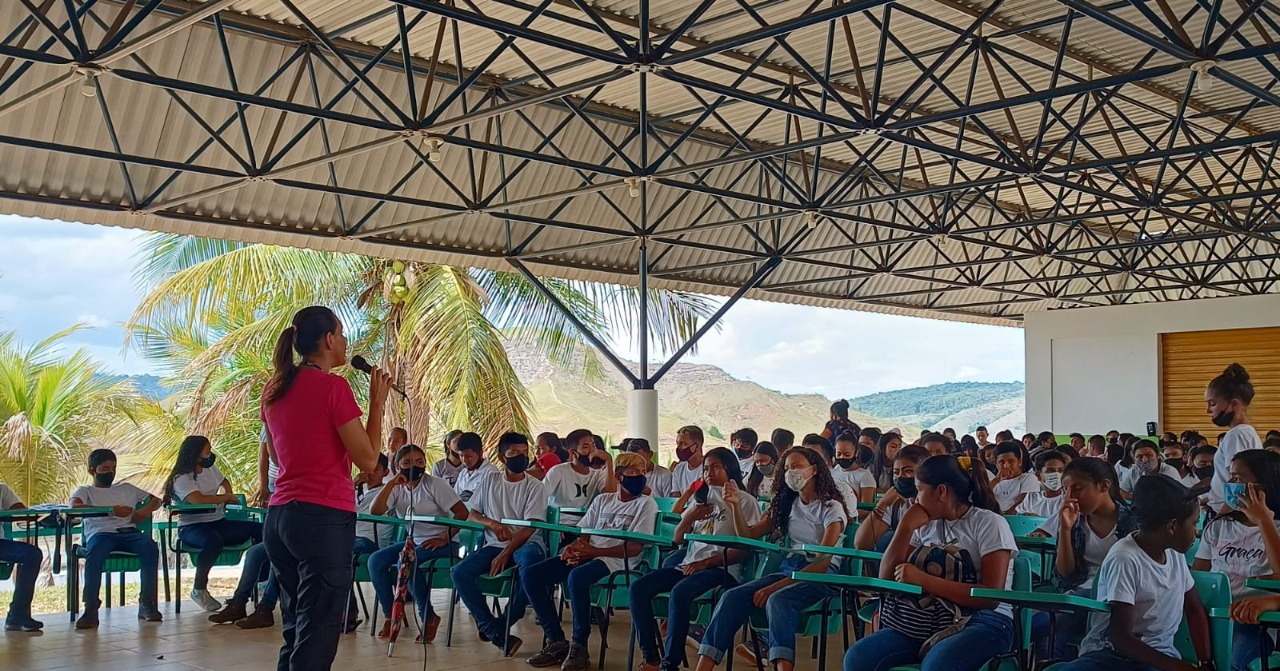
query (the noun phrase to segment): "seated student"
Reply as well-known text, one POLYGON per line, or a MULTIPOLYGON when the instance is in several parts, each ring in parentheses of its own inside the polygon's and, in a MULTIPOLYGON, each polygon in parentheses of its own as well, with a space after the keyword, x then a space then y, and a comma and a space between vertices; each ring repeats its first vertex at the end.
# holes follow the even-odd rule
POLYGON ((136 555, 141 566, 138 619, 157 623, 163 618, 157 607, 157 593, 158 547, 150 535, 141 533, 136 526, 149 518, 160 506, 160 499, 131 484, 114 482, 117 469, 116 453, 108 449, 94 449, 88 457, 88 471, 93 479, 93 485, 78 487, 69 498, 71 508, 96 507, 110 507, 114 511, 109 517, 84 517, 82 535, 86 552, 83 595, 85 610, 75 625, 76 629, 96 629, 99 625, 100 587, 103 568, 110 554, 119 551, 136 555))
POLYGON ((1057 514, 1065 498, 1063 494, 1063 474, 1068 463, 1062 453, 1056 450, 1046 450, 1037 455, 1034 461, 1037 465, 1036 476, 1040 482, 1040 490, 1027 494, 1017 508, 1017 514, 1049 518, 1057 514))
POLYGON ((701 479, 702 473, 704 436, 702 430, 696 426, 689 425, 680 428, 677 433, 676 442, 676 453, 677 461, 672 468, 672 492, 667 495, 681 497, 674 510, 679 513, 691 492, 690 488, 694 482, 701 479))
MULTIPOLYGON (((34 595, 35 585, 43 558, 42 550, 37 546, 16 540, 0 538, 0 561, 15 565, 14 590, 5 621, 5 631, 35 632, 43 629, 43 623, 31 618, 31 605, 34 595)), ((19 510, 27 507, 7 484, 0 483, 0 510, 19 510)))
POLYGON ((930 432, 925 434, 920 440, 920 444, 931 456, 951 454, 951 442, 944 435, 930 432))
MULTIPOLYGON (((563 671, 586 671, 591 665, 586 646, 592 626, 591 586, 612 573, 625 570, 624 556, 632 557, 632 571, 644 547, 639 544, 593 536, 581 536, 562 550, 560 556, 547 559, 530 567, 521 575, 523 588, 542 628, 545 644, 542 650, 529 658, 528 664, 538 668, 562 665, 563 671), (566 641, 552 590, 560 583, 566 583, 566 597, 572 608, 572 642, 566 641)), ((654 533, 658 512, 656 501, 644 494, 646 465, 638 454, 624 453, 617 457, 617 475, 623 487, 617 492, 605 492, 592 501, 578 526, 584 529, 614 529, 649 534, 654 533)))
MULTIPOLYGON (((699 542, 689 542, 680 562, 673 566, 669 565, 635 579, 629 591, 633 629, 638 640, 643 662, 637 671, 679 671, 684 661, 684 642, 689 629, 690 607, 694 600, 717 587, 736 584, 741 572, 737 564, 746 558, 746 553, 734 549, 727 553, 730 566, 724 566, 725 553, 718 547, 699 542), (658 647, 657 628, 653 607, 655 596, 669 591, 665 652, 658 647)), ((738 462, 733 454, 721 447, 707 452, 704 470, 704 481, 708 487, 707 502, 690 505, 685 511, 674 533, 675 544, 683 545, 687 533, 733 536, 736 530, 731 515, 737 514, 747 527, 756 524, 762 514, 755 499, 744 492, 739 492, 736 512, 730 511, 724 497, 724 489, 731 483, 740 489, 744 487, 738 462)))
POLYGON ((1120 487, 1122 496, 1127 500, 1131 499, 1134 486, 1137 480, 1145 475, 1159 474, 1167 476, 1177 482, 1181 481, 1181 475, 1172 467, 1164 463, 1157 447, 1152 441, 1143 439, 1136 442, 1132 451, 1133 467, 1120 476, 1120 487))
POLYGON ((207 591, 209 573, 214 563, 225 547, 239 545, 251 540, 255 544, 262 543, 263 525, 259 522, 225 519, 224 504, 237 504, 239 500, 232 491, 231 484, 215 466, 216 457, 207 438, 200 436, 188 436, 180 446, 173 469, 167 481, 164 500, 166 504, 176 501, 189 504, 217 504, 213 512, 185 514, 178 517, 178 535, 184 546, 199 549, 196 560, 196 573, 190 599, 210 613, 222 609, 222 604, 207 591))
MULTIPOLYGON (((1204 528, 1192 569, 1225 574, 1231 586, 1233 601, 1266 593, 1244 587, 1246 580, 1260 576, 1280 574, 1280 532, 1277 528, 1277 513, 1280 509, 1280 456, 1264 450, 1248 450, 1236 454, 1230 465, 1230 478, 1224 489, 1226 505, 1233 511, 1209 521, 1204 528)), ((1269 655, 1274 646, 1273 639, 1256 625, 1238 624, 1233 628, 1231 671, 1248 671, 1250 663, 1260 656, 1260 644, 1266 648, 1261 654, 1269 655)))
POLYGON ((1163 448, 1163 459, 1165 464, 1177 471, 1179 482, 1189 488, 1199 483, 1199 479, 1192 472, 1192 465, 1185 449, 1181 443, 1175 441, 1166 444, 1163 448))
POLYGON ((548 472, 555 466, 568 461, 570 456, 564 447, 563 442, 555 432, 544 432, 537 435, 535 439, 535 452, 534 459, 526 473, 540 480, 544 480, 548 472))
POLYGON ((856 642, 845 654, 844 671, 882 671, 906 664, 919 663, 922 671, 975 671, 984 667, 994 656, 1013 650, 1015 630, 1011 606, 969 596, 971 588, 1010 589, 1013 578, 1013 565, 1019 551, 1008 522, 1002 518, 987 479, 987 470, 977 459, 933 455, 920 464, 915 473, 920 493, 896 530, 879 569, 881 578, 919 586, 927 593, 965 609, 969 619, 964 629, 939 641, 921 657, 921 645, 938 631, 898 631, 882 612, 882 629, 856 642), (913 564, 913 555, 922 547, 957 545, 963 552, 954 557, 972 559, 975 583, 951 581, 925 572, 913 564))
POLYGON ((857 442, 857 437, 849 432, 839 434, 835 442, 834 466, 832 470, 832 476, 837 482, 846 484, 854 496, 855 506, 857 502, 873 503, 876 492, 876 480, 868 468, 874 456, 871 451, 857 442))
MULTIPOLYGON (((431 468, 430 474, 434 477, 447 481, 451 488, 455 486, 459 472, 463 467, 463 462, 458 453, 457 444, 458 438, 465 432, 455 429, 446 434, 444 441, 444 458, 436 461, 431 468)), ((390 458, 396 458, 393 453, 390 458)))
POLYGON ((1102 435, 1092 435, 1087 442, 1086 449, 1081 452, 1081 456, 1089 457, 1102 458, 1106 458, 1106 449, 1107 445, 1106 440, 1102 435))
POLYGON ((274 611, 278 601, 278 589, 269 582, 259 599, 252 614, 247 614, 247 604, 258 584, 264 580, 268 580, 271 573, 270 563, 265 544, 258 543, 245 552, 242 570, 233 597, 227 601, 221 610, 209 616, 208 620, 215 624, 234 623, 239 629, 256 629, 274 626, 274 611))
POLYGON ((1182 661, 1173 641, 1183 619, 1187 620, 1198 660, 1210 660, 1207 616, 1198 596, 1184 554, 1194 544, 1199 510, 1196 500, 1178 481, 1160 477, 1144 477, 1137 480, 1133 494, 1133 511, 1139 531, 1116 542, 1103 562, 1097 576, 1096 599, 1110 604, 1110 612, 1090 614, 1088 633, 1081 645, 1079 658, 1063 667, 1064 671, 1126 671, 1136 668, 1194 671, 1197 667, 1182 661))
POLYGON ((1123 446, 1115 443, 1112 443, 1107 446, 1104 459, 1110 464, 1115 471, 1118 478, 1124 478, 1133 464, 1131 456, 1123 446))
POLYGON ((671 472, 667 469, 656 463, 652 449, 648 441, 642 438, 628 438, 623 441, 623 451, 640 455, 647 462, 646 483, 645 494, 657 497, 661 496, 660 492, 669 492, 671 488, 671 472))
MULTIPOLYGON (((1136 524, 1129 507, 1120 500, 1116 474, 1105 460, 1085 457, 1074 461, 1065 468, 1063 474, 1064 499, 1058 513, 1029 535, 1058 538, 1053 575, 1055 586, 1059 592, 1092 596, 1096 576, 1106 555, 1116 543, 1136 530, 1136 524)), ((1076 656, 1075 644, 1085 632, 1086 618, 1070 613, 1061 613, 1056 618, 1055 649, 1049 653, 1055 659, 1069 660, 1076 656)))
MULTIPOLYGON (((815 583, 799 583, 789 577, 793 572, 826 573, 838 570, 840 559, 824 554, 812 555, 793 552, 776 572, 726 591, 717 603, 699 649, 696 671, 710 671, 719 664, 755 608, 765 608, 769 629, 768 660, 780 671, 794 671, 797 626, 801 611, 836 593, 831 587, 815 583)), ((749 524, 737 514, 740 493, 735 484, 725 484, 724 499, 733 514, 736 536, 758 538, 768 535, 777 542, 788 540, 792 549, 797 550, 803 545, 839 546, 850 516, 840 490, 832 479, 823 457, 811 449, 802 447, 789 450, 784 458, 783 488, 776 492, 765 515, 755 524, 749 524)))
MULTIPOLYGON (((358 521, 356 525, 356 536, 352 554, 368 554, 389 546, 394 542, 396 527, 390 524, 379 524, 358 521)), ((390 461, 385 454, 379 454, 376 470, 363 475, 364 482, 369 488, 359 497, 356 504, 358 514, 373 514, 373 505, 390 474, 390 461)))
MULTIPOLYGON (((400 470, 388 484, 379 490, 371 506, 373 515, 391 514, 402 519, 412 516, 450 517, 460 520, 467 519, 469 513, 460 498, 444 479, 426 474, 426 459, 424 451, 416 445, 409 444, 400 448, 395 457, 400 470)), ((441 620, 432 607, 426 573, 415 569, 426 562, 456 556, 458 547, 453 541, 451 529, 431 524, 411 523, 407 527, 415 547, 416 562, 410 587, 427 642, 433 642, 441 620)), ((368 559, 368 570, 379 603, 386 618, 378 637, 390 637, 393 589, 403 548, 401 544, 392 544, 373 552, 368 559)), ((420 634, 415 642, 421 643, 423 638, 420 634)))
MULTIPOLYGON (((886 492, 892 488, 892 465, 898 452, 902 447, 902 440, 898 434, 890 432, 880 435, 875 448, 877 452, 877 460, 884 466, 877 475, 877 489, 881 492, 886 492)), ((875 473, 875 467, 872 472, 875 473)))
MULTIPOLYGON (((531 527, 511 527, 501 524, 502 519, 536 520, 545 521, 548 498, 543 482, 525 474, 530 462, 530 452, 527 437, 513 432, 502 435, 499 441, 499 455, 504 464, 504 472, 492 472, 476 489, 471 505, 470 519, 486 526, 485 545, 455 565, 452 571, 452 579, 458 596, 471 613, 482 636, 501 650, 506 657, 513 657, 524 641, 509 632, 506 622, 494 616, 477 582, 482 575, 498 576, 515 562, 521 583, 525 583, 530 567, 545 559, 546 553, 541 534, 531 527)), ((528 601, 524 589, 518 589, 507 605, 509 622, 514 623, 523 618, 528 601)))
MULTIPOLYGON (((549 497, 549 505, 558 508, 586 508, 592 499, 604 492, 617 491, 617 482, 609 468, 594 470, 591 466, 593 460, 602 459, 610 464, 613 458, 605 451, 597 450, 593 435, 584 428, 569 433, 567 440, 571 448, 571 461, 553 467, 542 481, 549 497)), ((561 513, 560 524, 574 526, 582 516, 578 514, 561 513)))
POLYGON ((874 510, 861 523, 855 534, 854 544, 857 549, 883 552, 891 540, 893 533, 906 511, 914 505, 917 492, 915 475, 918 465, 930 456, 921 447, 909 446, 902 449, 893 463, 893 488, 878 501, 874 510))
POLYGON ((846 479, 836 477, 836 470, 842 470, 835 467, 835 451, 831 442, 817 434, 807 434, 802 441, 802 446, 813 450, 822 456, 837 486, 841 491, 844 500, 848 501, 853 513, 856 513, 856 505, 860 499, 859 494, 846 479))
POLYGON ((454 484, 455 491, 463 502, 471 506, 470 500, 480 486, 487 482, 490 476, 499 472, 494 465, 483 456, 483 442, 478 434, 467 432, 457 438, 457 451, 463 465, 458 471, 454 484))
POLYGON ((757 432, 750 428, 743 428, 731 433, 730 438, 731 445, 739 461, 739 468, 744 477, 749 475, 754 465, 755 448, 759 441, 757 432))
POLYGON ((1001 513, 1008 515, 1016 514, 1018 505, 1030 494, 1037 493, 1041 490, 1041 483, 1032 471, 1032 466, 1025 450, 1018 442, 1003 442, 996 447, 996 463, 998 475, 991 485, 1001 513))
POLYGON ((1265 450, 1275 453, 1280 453, 1280 437, 1268 437, 1263 444, 1265 450))
POLYGON ((1190 487, 1194 493, 1200 496, 1202 505, 1207 505, 1209 493, 1215 469, 1216 448, 1208 445, 1196 446, 1190 450, 1190 461, 1191 467, 1190 474, 1196 478, 1197 482, 1190 487))
POLYGON ((773 443, 769 441, 762 441, 756 445, 754 460, 754 466, 746 480, 746 491, 750 496, 758 498, 770 496, 774 482, 779 460, 779 454, 773 443))

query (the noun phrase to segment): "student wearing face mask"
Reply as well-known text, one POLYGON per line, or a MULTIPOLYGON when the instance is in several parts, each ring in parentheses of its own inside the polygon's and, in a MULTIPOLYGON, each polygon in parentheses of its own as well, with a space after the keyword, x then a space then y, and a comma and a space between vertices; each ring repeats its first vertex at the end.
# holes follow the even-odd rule
POLYGON ((462 466, 458 471, 453 487, 462 501, 470 506, 471 499, 478 494, 480 489, 491 475, 498 472, 492 463, 483 457, 483 442, 479 435, 474 433, 464 433, 456 439, 457 450, 462 466))
POLYGON ((758 498, 771 496, 771 489, 774 482, 779 459, 779 452, 769 440, 757 444, 753 459, 753 468, 746 482, 746 490, 749 495, 758 498))
POLYGON ((217 612, 223 605, 207 591, 210 569, 225 547, 239 545, 251 540, 256 544, 263 540, 263 524, 259 522, 225 519, 224 505, 240 503, 228 479, 218 470, 210 442, 204 436, 187 436, 181 445, 165 489, 165 503, 212 504, 217 506, 215 510, 205 513, 184 514, 178 518, 178 534, 183 546, 199 549, 195 563, 195 576, 190 598, 207 612, 217 612))
POLYGON ((1063 495, 1063 474, 1067 465, 1066 459, 1060 451, 1048 450, 1040 453, 1035 457, 1036 474, 1041 484, 1040 491, 1029 493, 1016 508, 1018 514, 1049 518, 1057 514, 1065 497, 1063 495))
POLYGON ((504 472, 492 471, 477 488, 470 504, 470 519, 485 526, 484 545, 454 566, 450 574, 458 596, 471 613, 480 633, 507 657, 513 657, 524 642, 507 630, 507 622, 517 622, 523 618, 528 604, 525 589, 518 589, 507 605, 509 621, 494 615, 477 581, 481 575, 498 576, 514 563, 523 586, 528 579, 530 568, 547 557, 543 537, 530 527, 511 527, 500 523, 504 519, 545 521, 548 498, 543 482, 525 474, 531 460, 527 437, 515 432, 504 434, 499 442, 498 452, 504 464, 504 472))
POLYGON ((1186 452, 1181 443, 1175 441, 1165 444, 1163 448, 1163 462, 1178 472, 1178 480, 1189 489, 1200 482, 1191 471, 1191 463, 1186 457, 1186 452))
MULTIPOLYGON (((702 473, 704 436, 700 427, 689 425, 678 430, 676 440, 676 450, 677 462, 672 470, 672 483, 673 491, 669 496, 680 496, 683 502, 691 492, 690 488, 694 482, 701 479, 702 473)), ((676 508, 677 512, 684 508, 676 508)))
POLYGON ((1127 500, 1131 500, 1134 487, 1139 478, 1150 475, 1158 474, 1168 477, 1176 482, 1181 481, 1181 475, 1171 466, 1164 463, 1154 442, 1142 438, 1136 443, 1132 452, 1134 463, 1133 467, 1120 476, 1120 487, 1122 496, 1127 500))
MULTIPOLYGON (((816 583, 799 583, 790 578, 793 572, 830 573, 839 570, 839 558, 821 554, 792 553, 782 564, 778 571, 726 591, 716 605, 702 641, 695 671, 709 671, 719 665, 756 606, 766 610, 769 631, 767 659, 778 671, 794 671, 798 619, 801 612, 835 593, 831 587, 816 583)), ((734 484, 725 484, 724 498, 733 518, 736 535, 748 538, 759 538, 767 535, 776 542, 788 541, 794 551, 805 545, 838 546, 850 516, 846 504, 828 469, 824 458, 813 450, 802 447, 787 452, 784 461, 785 470, 778 479, 782 483, 764 516, 755 525, 740 516, 740 492, 734 484)), ((740 647, 739 653, 754 661, 758 653, 740 647)))
POLYGON ((137 526, 149 518, 160 506, 160 499, 131 484, 115 482, 117 463, 116 454, 108 449, 96 449, 88 456, 88 470, 93 480, 93 485, 80 487, 71 494, 70 503, 71 508, 94 507, 111 507, 114 513, 105 517, 84 518, 82 536, 87 555, 85 560, 83 595, 85 610, 75 625, 76 629, 95 629, 99 626, 100 587, 103 568, 111 552, 120 551, 136 555, 140 563, 141 592, 137 619, 157 623, 163 619, 157 608, 157 583, 158 547, 150 536, 139 531, 137 526))
MULTIPOLYGON (((458 438, 465 432, 454 429, 447 434, 444 441, 445 458, 437 461, 432 465, 430 473, 433 477, 447 481, 451 488, 455 485, 459 472, 463 467, 463 462, 458 453, 458 438)), ((394 464, 395 454, 391 454, 391 458, 394 464)))
POLYGON ((855 534, 855 548, 882 552, 888 545, 893 533, 905 512, 914 504, 917 493, 915 474, 918 464, 930 456, 921 448, 914 446, 907 446, 899 452, 893 464, 893 488, 877 501, 875 509, 862 522, 855 534))
MULTIPOLYGON (((463 520, 468 518, 467 508, 446 480, 427 474, 425 453, 420 447, 411 444, 400 447, 395 457, 400 472, 380 489, 370 508, 373 515, 391 515, 401 518, 428 516, 463 520)), ((416 569, 429 561, 456 556, 458 547, 453 538, 453 529, 422 523, 412 523, 408 525, 417 558, 410 588, 428 642, 434 641, 441 619, 432 607, 426 573, 416 569)), ((378 637, 387 639, 390 635, 394 580, 399 572, 400 557, 404 547, 394 543, 375 552, 368 557, 368 572, 385 619, 378 637)), ((420 644, 424 638, 421 633, 416 640, 420 644)))
POLYGON ((645 494, 658 497, 663 495, 671 490, 671 471, 657 464, 654 458, 655 456, 648 441, 642 438, 628 438, 623 440, 623 451, 637 454, 643 458, 647 465, 645 494))
POLYGON ((1257 432, 1249 423, 1248 412, 1255 393, 1249 374, 1242 365, 1234 362, 1210 382, 1205 393, 1207 412, 1216 426, 1229 429, 1220 440, 1214 462, 1215 470, 1210 487, 1208 501, 1211 512, 1227 512, 1223 490, 1228 478, 1231 462, 1239 452, 1263 448, 1257 432))
POLYGON ((1217 451, 1216 447, 1205 445, 1192 448, 1189 453, 1190 467, 1190 475, 1196 477, 1197 483, 1191 486, 1192 491, 1201 497, 1202 504, 1207 504, 1208 498, 1208 493, 1213 477, 1215 468, 1214 464, 1217 451))
MULTIPOLYGON (((1276 517, 1280 507, 1280 456, 1265 450, 1249 450, 1237 454, 1230 465, 1230 478, 1224 489, 1226 505, 1233 511, 1209 521, 1204 528, 1192 569, 1225 574, 1230 582, 1233 603, 1250 597, 1265 596, 1266 592, 1245 588, 1248 579, 1280 573, 1280 531, 1276 517)), ((1274 645, 1270 634, 1255 624, 1237 624, 1233 627, 1230 671, 1248 671, 1251 663, 1262 655, 1269 655, 1274 645)))
POLYGON ((740 472, 748 475, 753 467, 755 447, 759 441, 757 432, 750 428, 744 428, 730 433, 730 443, 739 461, 740 472))
MULTIPOLYGON (((543 650, 529 658, 528 664, 536 668, 559 666, 565 671, 586 671, 591 665, 587 645, 592 625, 591 588, 600 580, 625 568, 624 556, 637 557, 642 551, 642 545, 613 539, 584 535, 565 547, 558 556, 535 564, 523 573, 521 582, 542 628, 545 642, 543 650), (555 585, 566 583, 566 597, 572 608, 572 640, 566 640, 553 593, 555 585)), ((642 494, 646 486, 646 465, 638 454, 622 453, 616 460, 620 491, 604 493, 592 501, 580 524, 581 528, 620 530, 648 534, 654 533, 658 512, 654 498, 642 494)))
POLYGON ((873 502, 876 491, 876 481, 868 468, 874 456, 870 450, 856 442, 856 436, 849 431, 838 436, 835 443, 835 455, 832 476, 838 483, 843 483, 848 486, 858 502, 873 502))
MULTIPOLYGON (((740 563, 748 557, 745 552, 730 550, 727 554, 729 566, 724 565, 725 554, 720 548, 698 542, 689 542, 679 563, 646 574, 633 582, 629 593, 634 631, 644 660, 638 671, 679 671, 684 661, 684 643, 689 630, 690 608, 694 600, 717 587, 736 585, 740 575, 740 563), (656 596, 669 592, 665 652, 657 644, 658 629, 653 607, 656 596)), ((706 500, 687 507, 674 533, 675 544, 685 545, 684 536, 689 533, 731 536, 735 533, 732 517, 724 498, 724 490, 731 481, 738 488, 744 487, 735 457, 723 448, 715 448, 706 454, 704 473, 706 500)), ((738 494, 737 514, 749 525, 757 523, 762 513, 755 498, 745 493, 738 494)))
MULTIPOLYGON (((617 483, 610 468, 592 469, 592 461, 601 460, 611 464, 613 458, 606 452, 597 449, 593 435, 586 428, 570 432, 566 439, 571 449, 571 461, 553 467, 542 481, 549 496, 549 504, 554 507, 585 508, 598 494, 617 491, 617 483)), ((561 513, 560 523, 571 526, 577 524, 582 515, 561 513)))

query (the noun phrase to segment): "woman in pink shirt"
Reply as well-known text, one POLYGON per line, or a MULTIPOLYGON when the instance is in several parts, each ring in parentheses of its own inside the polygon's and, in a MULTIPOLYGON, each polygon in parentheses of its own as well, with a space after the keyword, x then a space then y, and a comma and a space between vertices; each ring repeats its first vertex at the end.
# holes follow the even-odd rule
POLYGON ((277 669, 305 671, 330 670, 345 620, 356 520, 355 495, 351 477, 352 463, 362 471, 375 471, 381 440, 381 417, 390 382, 386 373, 376 368, 372 369, 368 425, 361 423, 361 413, 347 380, 329 371, 346 363, 347 342, 340 319, 327 307, 313 306, 299 311, 277 340, 273 358, 274 372, 263 393, 261 412, 270 434, 269 447, 280 467, 267 518, 264 541, 280 585, 284 640, 277 669))

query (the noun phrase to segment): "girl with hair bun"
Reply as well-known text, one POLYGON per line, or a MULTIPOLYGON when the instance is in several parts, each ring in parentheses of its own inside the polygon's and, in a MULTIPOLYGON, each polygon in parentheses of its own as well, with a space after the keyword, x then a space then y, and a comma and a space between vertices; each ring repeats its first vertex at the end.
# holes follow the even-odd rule
POLYGON ((860 426, 848 419, 850 405, 848 401, 843 399, 832 403, 830 410, 830 418, 820 435, 828 440, 834 441, 839 436, 847 432, 852 432, 855 436, 860 433, 860 426))
POLYGON ((1255 394, 1249 373, 1239 363, 1233 363, 1208 384, 1205 395, 1207 413, 1216 427, 1229 428, 1220 441, 1214 463, 1215 469, 1208 496, 1210 509, 1216 513, 1223 513, 1231 511, 1225 504, 1224 486, 1228 480, 1231 462, 1239 452, 1263 448, 1257 432, 1249 423, 1248 410, 1255 394))

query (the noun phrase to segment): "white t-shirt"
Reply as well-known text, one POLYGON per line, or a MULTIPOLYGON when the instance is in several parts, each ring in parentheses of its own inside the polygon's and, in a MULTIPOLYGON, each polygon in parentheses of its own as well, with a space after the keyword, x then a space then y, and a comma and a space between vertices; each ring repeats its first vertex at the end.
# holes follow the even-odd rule
POLYGON ((994 485, 993 490, 1002 512, 1010 510, 1020 495, 1038 493, 1042 490, 1042 486, 1033 473, 1023 473, 1015 478, 1000 481, 994 485))
MULTIPOLYGON (((396 529, 393 524, 376 524, 369 522, 357 521, 355 536, 366 538, 376 543, 379 548, 386 547, 392 543, 396 529)), ((369 490, 357 500, 356 508, 358 514, 372 514, 372 505, 378 494, 384 488, 380 486, 369 490)), ((394 510, 387 510, 388 515, 394 516, 394 510)))
MULTIPOLYGON (((1184 556, 1172 549, 1166 550, 1163 564, 1155 562, 1138 545, 1132 535, 1117 542, 1103 562, 1097 577, 1096 600, 1129 604, 1133 605, 1133 634, 1154 650, 1177 659, 1181 657, 1174 644, 1174 639, 1183 617, 1183 599, 1179 597, 1192 588, 1194 583, 1184 556)), ((1080 647, 1080 655, 1111 648, 1108 613, 1092 613, 1089 619, 1089 630, 1080 647)))
MULTIPOLYGON (((1078 562, 1083 561, 1087 571, 1087 578, 1076 591, 1085 592, 1093 589, 1095 579, 1102 563, 1113 546, 1119 541, 1115 527, 1104 537, 1098 536, 1086 521, 1084 527, 1086 531, 1083 558, 1077 558, 1078 562)), ((1059 513, 1054 513, 1038 530, 1045 532, 1049 537, 1057 538, 1060 522, 1059 513)))
POLYGON ((481 461, 474 472, 464 467, 459 468, 453 486, 462 501, 472 507, 471 500, 474 496, 479 494, 479 489, 491 474, 499 472, 490 461, 481 461))
MULTIPOLYGON (((797 498, 793 504, 788 525, 788 533, 791 549, 798 549, 803 545, 821 545, 826 528, 837 521, 847 526, 848 518, 844 507, 837 501, 824 501, 817 499, 807 505, 797 498)), ((832 566, 840 565, 840 557, 833 557, 832 566)))
MULTIPOLYGON (((621 530, 646 534, 654 534, 658 511, 656 502, 649 496, 640 496, 628 501, 623 501, 619 492, 601 494, 592 501, 578 527, 584 529, 621 530)), ((602 548, 619 546, 623 541, 616 539, 592 536, 590 542, 592 546, 602 548)), ((605 564, 611 572, 622 571, 626 565, 623 558, 602 557, 598 559, 605 564)), ((638 558, 633 556, 630 560, 632 570, 637 568, 638 558)))
POLYGON ((1048 518, 1057 515, 1065 498, 1064 494, 1060 493, 1056 496, 1051 497, 1046 495, 1043 491, 1028 494, 1018 506, 1016 512, 1020 514, 1024 514, 1048 518))
MULTIPOLYGON (((837 466, 830 471, 833 478, 838 484, 843 482, 848 485, 855 495, 859 495, 862 488, 876 488, 876 482, 873 474, 866 468, 860 468, 856 470, 845 470, 837 466)), ((855 496, 854 502, 860 502, 860 499, 855 496)))
MULTIPOLYGON (((279 467, 275 460, 270 458, 270 453, 268 453, 268 490, 274 493, 275 484, 279 471, 279 467)), ((259 443, 266 443, 268 439, 268 430, 266 425, 264 424, 259 437, 259 443)))
MULTIPOLYGON (((586 508, 592 500, 603 491, 606 478, 604 470, 588 469, 585 474, 575 471, 572 464, 563 463, 550 468, 543 481, 548 497, 548 505, 556 507, 586 508)), ((561 524, 575 526, 583 516, 578 514, 562 513, 560 517, 561 524)))
POLYGON ((1211 571, 1226 575, 1231 586, 1233 601, 1244 597, 1265 595, 1262 591, 1245 588, 1246 579, 1271 574, 1261 530, 1230 518, 1222 518, 1209 523, 1203 530, 1201 541, 1194 558, 1211 561, 1211 571))
POLYGON ((1187 488, 1191 488, 1200 483, 1201 479, 1196 477, 1193 473, 1189 473, 1180 479, 1181 484, 1187 488))
POLYGON ((695 468, 691 468, 687 462, 678 462, 672 471, 672 479, 671 488, 674 496, 680 496, 687 491, 694 481, 701 479, 703 473, 705 461, 695 468))
POLYGON ((672 472, 665 467, 655 464, 653 470, 647 474, 646 484, 650 489, 652 497, 669 497, 672 490, 672 472))
POLYGON ((20 499, 12 489, 5 484, 0 483, 0 510, 9 510, 22 503, 20 499))
MULTIPOLYGON (((470 504, 471 509, 494 520, 513 519, 545 521, 548 498, 543 482, 527 475, 517 482, 508 481, 504 473, 497 472, 495 468, 476 489, 476 493, 470 504)), ((485 530, 486 546, 506 547, 508 541, 500 541, 491 531, 485 530)), ((542 534, 536 532, 528 542, 542 545, 542 534)))
MULTIPOLYGON (((417 487, 397 486, 393 489, 387 499, 388 511, 401 518, 407 518, 411 509, 415 516, 452 517, 451 508, 462 500, 444 479, 424 475, 417 487)), ((419 544, 446 535, 448 531, 445 527, 423 523, 414 523, 409 525, 412 530, 414 544, 419 544)))
POLYGON ((739 461, 740 471, 744 482, 749 478, 751 473, 754 468, 755 462, 754 453, 753 455, 745 458, 740 458, 739 461))
MULTIPOLYGON (((713 507, 711 514, 706 518, 693 522, 689 533, 707 535, 732 536, 737 535, 730 512, 719 488, 713 487, 708 495, 708 504, 713 507)), ((692 540, 688 545, 682 566, 713 557, 721 555, 722 551, 720 547, 692 540)), ((743 491, 739 491, 738 511, 745 525, 755 525, 762 515, 757 500, 743 491)), ((692 516, 698 506, 689 504, 684 513, 684 517, 692 516)), ((729 569, 736 579, 740 574, 741 564, 736 564, 729 569)))
MULTIPOLYGON (((1125 492, 1132 492, 1138 478, 1142 477, 1136 464, 1119 477, 1119 485, 1121 490, 1125 492)), ((1177 482, 1181 482, 1181 477, 1176 469, 1161 461, 1160 468, 1155 473, 1166 476, 1177 482)))
MULTIPOLYGON (((174 493, 177 498, 188 503, 193 503, 186 500, 187 496, 197 491, 206 495, 213 495, 217 494, 222 483, 226 478, 215 466, 203 469, 199 474, 186 474, 177 476, 174 480, 174 493)), ((216 521, 224 518, 224 504, 218 504, 216 510, 208 513, 186 514, 178 516, 178 522, 179 526, 216 521)))
MULTIPOLYGON (((936 520, 913 532, 910 544, 914 549, 928 545, 940 546, 955 545, 967 551, 974 562, 977 580, 982 581, 982 558, 993 552, 1008 549, 1011 553, 1004 585, 1005 590, 1012 588, 1014 564, 1019 552, 1009 524, 1001 515, 986 509, 971 506, 964 516, 953 522, 945 520, 936 520)), ((1012 619, 1012 607, 1007 604, 1001 604, 994 610, 1012 619)))
POLYGON ((458 475, 464 468, 461 463, 455 466, 449 462, 447 458, 443 458, 433 463, 430 474, 434 477, 443 479, 447 481, 451 487, 455 485, 458 475))
MULTIPOLYGON (((78 499, 86 505, 93 507, 103 507, 126 506, 136 509, 141 502, 149 497, 149 493, 129 483, 117 483, 109 487, 81 486, 72 493, 71 498, 78 499)), ((118 517, 113 514, 105 517, 87 517, 83 519, 83 537, 86 542, 93 536, 99 533, 114 533, 121 529, 137 527, 130 517, 118 517)))
POLYGON ((1256 431, 1251 425, 1241 424, 1230 429, 1223 438, 1218 446, 1214 459, 1214 473, 1211 483, 1209 494, 1209 501, 1210 509, 1216 512, 1222 509, 1225 504, 1224 492, 1224 485, 1230 478, 1229 470, 1230 465, 1236 454, 1244 451, 1263 448, 1261 441, 1256 431))

